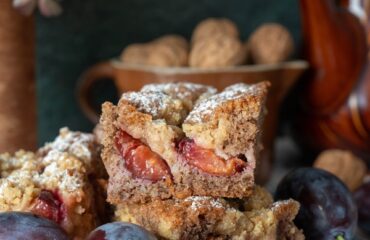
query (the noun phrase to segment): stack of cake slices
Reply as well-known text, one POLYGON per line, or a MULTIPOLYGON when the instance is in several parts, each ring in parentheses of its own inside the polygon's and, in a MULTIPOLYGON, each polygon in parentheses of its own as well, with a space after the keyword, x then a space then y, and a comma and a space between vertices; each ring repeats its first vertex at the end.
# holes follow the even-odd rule
POLYGON ((161 239, 303 239, 304 237, 292 222, 299 208, 298 202, 291 200, 274 203, 269 193, 254 184, 254 171, 258 154, 261 148, 260 138, 263 119, 266 112, 265 105, 269 83, 262 82, 254 85, 240 84, 232 85, 218 93, 214 87, 189 83, 150 84, 143 87, 141 91, 124 93, 116 106, 108 102, 103 104, 103 110, 100 122, 103 130, 102 139, 103 148, 102 157, 109 176, 108 193, 108 201, 115 206, 115 215, 118 220, 136 223, 152 231, 161 239))

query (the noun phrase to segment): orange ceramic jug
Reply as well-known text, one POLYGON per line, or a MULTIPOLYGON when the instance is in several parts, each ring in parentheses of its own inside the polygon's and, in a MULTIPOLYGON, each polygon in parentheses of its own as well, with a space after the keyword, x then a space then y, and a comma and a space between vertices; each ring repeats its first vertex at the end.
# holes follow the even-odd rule
POLYGON ((311 69, 304 79, 303 96, 303 110, 299 117, 298 126, 299 135, 303 142, 312 149, 319 150, 330 148, 338 148, 349 149, 370 162, 370 67, 367 55, 368 49, 364 25, 348 10, 349 1, 321 0, 300 0, 306 57, 311 65, 311 69))

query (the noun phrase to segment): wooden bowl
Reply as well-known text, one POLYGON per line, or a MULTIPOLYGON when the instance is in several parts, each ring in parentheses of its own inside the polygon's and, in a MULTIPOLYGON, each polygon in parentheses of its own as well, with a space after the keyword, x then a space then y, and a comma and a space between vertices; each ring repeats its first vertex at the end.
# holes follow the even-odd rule
POLYGON ((293 61, 276 64, 262 65, 250 65, 212 69, 204 69, 184 67, 178 68, 165 68, 134 65, 125 64, 117 60, 112 60, 105 62, 99 63, 87 70, 81 77, 79 81, 78 96, 80 105, 83 111, 92 122, 97 123, 99 118, 99 114, 94 109, 89 99, 91 86, 97 81, 103 79, 113 79, 118 92, 121 94, 128 91, 138 91, 145 85, 151 83, 160 83, 184 81, 202 84, 211 85, 221 90, 230 85, 241 82, 251 84, 266 80, 271 81, 271 86, 266 104, 268 111, 263 127, 263 139, 264 149, 258 163, 259 182, 263 182, 267 179, 270 172, 273 146, 276 130, 280 105, 283 99, 299 77, 308 67, 307 61, 293 61))

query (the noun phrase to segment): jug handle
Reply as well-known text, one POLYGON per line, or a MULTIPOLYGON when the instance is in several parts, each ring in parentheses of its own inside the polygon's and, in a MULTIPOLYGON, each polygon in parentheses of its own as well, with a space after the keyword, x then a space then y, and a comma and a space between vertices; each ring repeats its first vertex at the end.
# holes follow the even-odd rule
POLYGON ((96 82, 103 80, 110 79, 114 79, 114 68, 111 61, 103 61, 105 62, 98 63, 86 70, 81 76, 78 81, 77 90, 77 98, 81 109, 88 119, 95 124, 99 122, 99 114, 94 107, 92 103, 91 92, 92 88, 96 82))

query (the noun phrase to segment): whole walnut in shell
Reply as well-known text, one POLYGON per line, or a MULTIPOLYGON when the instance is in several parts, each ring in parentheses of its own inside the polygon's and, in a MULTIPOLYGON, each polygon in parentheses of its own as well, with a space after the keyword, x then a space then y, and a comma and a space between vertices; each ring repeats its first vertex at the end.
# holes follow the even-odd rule
POLYGON ((271 64, 275 63, 282 62, 288 59, 294 50, 294 42, 292 37, 289 31, 283 26, 279 24, 275 23, 268 23, 264 24, 255 30, 251 35, 248 41, 245 45, 248 57, 248 59, 257 64, 271 64))
POLYGON ((178 35, 172 34, 168 35, 166 35, 158 38, 152 41, 154 43, 167 44, 178 47, 182 49, 188 50, 189 49, 189 45, 187 40, 183 37, 178 35))
POLYGON ((151 50, 149 44, 131 44, 126 47, 122 53, 120 58, 122 62, 126 63, 135 64, 141 64, 146 65, 147 59, 151 50))
POLYGON ((314 162, 314 167, 322 169, 332 173, 344 182, 351 191, 355 190, 362 184, 367 172, 367 167, 364 161, 353 155, 350 151, 346 151, 337 149, 323 151, 314 162))
POLYGON ((186 66, 188 62, 188 49, 189 49, 187 41, 183 37, 176 35, 167 35, 162 37, 145 44, 131 44, 125 48, 121 55, 121 59, 124 63, 135 64, 139 64, 153 66, 169 67, 173 67, 186 66))
POLYGON ((154 44, 150 46, 150 50, 146 63, 146 65, 154 66, 169 67, 176 67, 185 66, 187 63, 187 54, 185 55, 181 52, 175 47, 165 44, 154 44))
POLYGON ((192 67, 206 68, 221 67, 233 66, 242 64, 245 59, 245 50, 243 45, 238 38, 231 36, 223 35, 219 35, 211 38, 205 38, 195 42, 191 50, 189 59, 189 65, 192 67))
POLYGON ((193 32, 191 41, 193 45, 194 43, 204 38, 207 38, 214 37, 219 35, 223 35, 232 36, 238 39, 239 35, 239 31, 236 25, 231 20, 224 18, 217 19, 215 18, 209 18, 205 20, 204 20, 198 24, 195 28, 193 32))
MULTIPOLYGON (((157 47, 162 46, 157 49, 158 53, 162 53, 161 52, 160 48, 165 46, 170 48, 172 53, 169 54, 172 59, 170 62, 174 66, 185 66, 188 64, 189 50, 189 45, 186 39, 180 36, 176 35, 167 35, 162 37, 161 37, 153 41, 153 45, 157 47)), ((156 51, 153 51, 153 54, 150 55, 151 58, 157 59, 160 54, 156 54, 156 51)))

